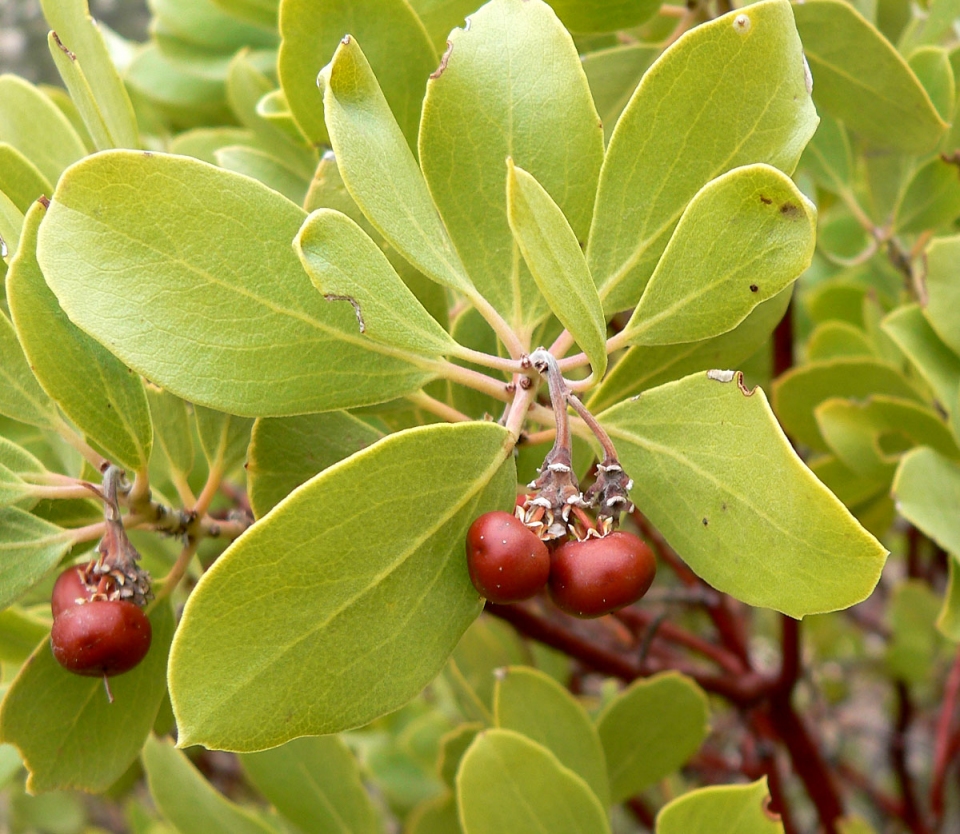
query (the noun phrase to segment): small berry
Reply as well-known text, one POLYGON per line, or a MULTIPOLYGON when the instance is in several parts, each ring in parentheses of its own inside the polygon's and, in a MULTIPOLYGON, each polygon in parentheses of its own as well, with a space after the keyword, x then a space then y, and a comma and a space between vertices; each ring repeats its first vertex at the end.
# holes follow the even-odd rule
POLYGON ((505 512, 497 511, 484 514, 475 520, 468 531, 466 545, 468 569, 473 585, 483 597, 495 603, 506 604, 530 598, 543 588, 547 581, 550 569, 550 557, 546 545, 515 516, 505 512))
POLYGON ((645 542, 632 534, 618 531, 601 538, 590 538, 580 541, 567 541, 552 553, 548 592, 558 608, 577 617, 590 618, 602 616, 637 601, 646 593, 653 581, 656 571, 655 557, 645 542))
POLYGON ((142 609, 127 601, 95 600, 66 608, 55 618, 51 634, 51 644, 54 656, 61 666, 76 674, 91 676, 114 676, 128 671, 140 663, 149 650, 152 634, 150 623, 142 609))
POLYGON ((51 607, 52 615, 56 619, 63 610, 89 600, 93 592, 86 583, 84 566, 76 565, 68 568, 59 575, 53 587, 51 598, 51 607))

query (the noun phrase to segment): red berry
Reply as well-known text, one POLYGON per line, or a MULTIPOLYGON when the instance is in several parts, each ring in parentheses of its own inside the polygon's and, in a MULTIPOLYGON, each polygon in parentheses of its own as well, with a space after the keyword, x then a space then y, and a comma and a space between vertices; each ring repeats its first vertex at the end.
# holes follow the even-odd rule
POLYGON ((83 566, 78 565, 69 567, 61 573, 54 584, 51 599, 51 608, 54 619, 58 617, 63 610, 76 605, 80 602, 90 600, 91 592, 87 587, 83 579, 84 571, 83 566))
POLYGON ((592 538, 581 541, 567 541, 552 553, 548 592, 558 608, 577 617, 589 618, 602 616, 637 601, 646 593, 653 581, 656 571, 656 561, 649 547, 638 536, 618 531, 601 538, 592 538))
POLYGON ((515 516, 505 512, 497 511, 484 514, 475 520, 468 531, 466 547, 468 568, 471 580, 480 595, 494 603, 508 604, 532 597, 546 584, 550 569, 550 556, 545 544, 515 516))
POLYGON ((67 670, 80 675, 97 676, 110 676, 122 674, 138 665, 149 650, 152 633, 149 621, 141 608, 127 601, 96 600, 66 608, 55 618, 51 634, 51 644, 55 658, 67 670))

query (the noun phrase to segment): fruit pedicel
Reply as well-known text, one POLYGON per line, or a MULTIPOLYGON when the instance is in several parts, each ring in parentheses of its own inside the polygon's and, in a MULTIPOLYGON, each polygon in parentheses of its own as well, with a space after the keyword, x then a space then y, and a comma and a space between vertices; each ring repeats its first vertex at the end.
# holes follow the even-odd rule
POLYGON ((507 604, 531 598, 545 587, 556 606, 567 613, 582 618, 593 618, 616 611, 641 599, 650 587, 656 574, 656 559, 647 544, 637 536, 617 529, 621 512, 632 509, 628 496, 633 483, 621 466, 611 439, 567 384, 553 355, 542 347, 529 355, 530 366, 547 379, 556 425, 556 440, 539 471, 540 475, 528 488, 534 491, 518 502, 513 515, 499 511, 486 513, 475 520, 468 531, 466 545, 468 572, 478 593, 492 603, 507 604), (566 407, 571 406, 596 436, 604 451, 593 486, 582 492, 573 469, 571 438, 566 407))

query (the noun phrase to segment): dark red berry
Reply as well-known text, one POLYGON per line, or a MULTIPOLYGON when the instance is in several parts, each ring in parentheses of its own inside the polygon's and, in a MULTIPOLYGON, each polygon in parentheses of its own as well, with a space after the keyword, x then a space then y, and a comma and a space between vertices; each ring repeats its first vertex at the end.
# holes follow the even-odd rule
POLYGON ((656 561, 649 547, 638 536, 618 531, 601 538, 591 538, 581 541, 567 541, 552 553, 548 592, 558 608, 577 617, 589 618, 602 616, 637 601, 646 593, 653 581, 656 571, 656 561))
POLYGON ((66 608, 55 618, 51 634, 51 643, 54 656, 63 667, 75 674, 93 676, 110 676, 122 674, 138 665, 149 650, 152 633, 149 621, 141 608, 127 601, 96 600, 66 608))
POLYGON ((54 585, 51 597, 51 608, 54 619, 58 617, 63 610, 76 605, 80 602, 89 600, 92 594, 84 581, 84 568, 81 564, 67 568, 59 575, 54 585))
POLYGON ((507 604, 530 598, 545 586, 550 570, 550 557, 546 545, 515 516, 505 512, 497 511, 484 514, 475 520, 468 531, 466 543, 467 561, 470 578, 480 595, 494 603, 507 604))

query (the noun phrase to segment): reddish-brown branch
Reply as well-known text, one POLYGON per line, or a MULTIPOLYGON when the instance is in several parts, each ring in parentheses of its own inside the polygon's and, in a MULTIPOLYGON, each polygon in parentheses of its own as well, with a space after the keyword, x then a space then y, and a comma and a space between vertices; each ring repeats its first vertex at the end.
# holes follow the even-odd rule
POLYGON ((933 772, 930 793, 930 805, 935 820, 938 824, 944 814, 944 793, 946 772, 951 761, 950 748, 951 740, 956 742, 958 737, 954 734, 951 739, 951 728, 956 710, 958 695, 960 691, 960 651, 958 651, 946 680, 942 704, 937 722, 934 740, 933 772))
POLYGON ((913 707, 906 684, 899 680, 896 685, 897 714, 895 727, 890 739, 889 752, 891 763, 899 785, 903 806, 902 821, 913 834, 929 834, 929 830, 924 820, 917 802, 914 783, 907 764, 906 747, 906 738, 913 715, 913 707))
POLYGON ((649 831, 653 831, 655 824, 655 818, 654 814, 639 797, 634 797, 626 801, 627 806, 633 815, 640 824, 646 827, 649 831))
POLYGON ((903 812, 903 804, 896 798, 882 791, 865 775, 848 764, 841 762, 837 765, 838 773, 845 783, 863 792, 873 803, 882 814, 888 817, 902 818, 903 812))
POLYGON ((773 334, 772 361, 772 373, 775 378, 794 366, 794 344, 793 317, 794 303, 791 299, 784 316, 775 329, 773 334))

